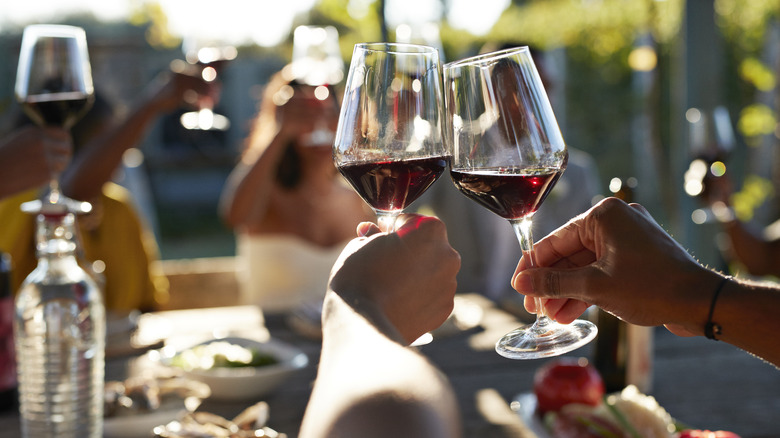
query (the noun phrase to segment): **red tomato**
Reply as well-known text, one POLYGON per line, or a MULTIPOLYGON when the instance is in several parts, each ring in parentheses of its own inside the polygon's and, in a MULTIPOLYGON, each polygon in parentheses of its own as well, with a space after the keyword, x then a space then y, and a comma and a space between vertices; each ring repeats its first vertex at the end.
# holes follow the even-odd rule
POLYGON ((557 411, 564 405, 574 403, 596 406, 601 403, 605 392, 605 385, 598 371, 584 359, 564 358, 547 363, 536 372, 534 379, 534 392, 537 398, 538 410, 540 414, 550 411, 557 411))
POLYGON ((689 429, 681 431, 679 438, 741 438, 737 434, 727 431, 718 431, 700 430, 689 429))

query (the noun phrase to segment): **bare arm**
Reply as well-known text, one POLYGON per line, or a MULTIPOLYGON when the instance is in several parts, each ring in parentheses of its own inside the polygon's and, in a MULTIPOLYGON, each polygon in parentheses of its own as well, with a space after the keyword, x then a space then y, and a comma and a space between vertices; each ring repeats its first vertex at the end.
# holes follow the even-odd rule
MULTIPOLYGON (((301 438, 336 437, 457 437, 461 433, 454 396, 446 378, 422 356, 405 345, 441 324, 452 310, 456 273, 459 267, 459 256, 448 244, 443 224, 437 219, 406 215, 407 222, 399 228, 398 234, 377 234, 371 237, 353 240, 335 266, 323 311, 323 348, 317 378, 301 429, 301 438)), ((371 226, 371 232, 378 232, 376 226, 371 226)), ((360 230, 368 231, 365 222, 360 230)))
MULTIPOLYGON (((664 325, 676 335, 703 335, 714 292, 723 279, 723 275, 703 267, 658 225, 644 208, 637 204, 628 205, 614 198, 608 198, 586 213, 576 218, 537 243, 535 250, 537 263, 544 268, 531 268, 521 259, 512 284, 518 291, 527 295, 526 306, 531 312, 536 310, 531 297, 551 298, 545 305, 545 311, 561 322, 569 322, 581 314, 591 303, 627 321, 639 325, 664 325)), ((776 365, 780 365, 780 339, 774 335, 780 328, 780 320, 774 316, 780 309, 780 287, 773 284, 758 285, 730 279, 724 286, 716 302, 712 320, 722 326, 723 332, 717 338, 750 352, 776 365)))
POLYGON ((125 151, 137 145, 146 134, 149 128, 158 117, 177 108, 183 103, 187 92, 191 90, 201 94, 207 93, 210 86, 201 79, 188 73, 179 73, 167 72, 160 75, 149 87, 142 98, 131 110, 127 117, 119 121, 113 121, 78 152, 72 163, 63 175, 62 183, 65 193, 76 199, 86 200, 98 195, 104 183, 110 180, 120 164, 125 151))
POLYGON ((745 267, 750 274, 758 276, 771 275, 780 276, 780 239, 767 237, 750 229, 747 225, 735 220, 724 224, 724 228, 730 238, 731 244, 731 249, 735 258, 745 267))

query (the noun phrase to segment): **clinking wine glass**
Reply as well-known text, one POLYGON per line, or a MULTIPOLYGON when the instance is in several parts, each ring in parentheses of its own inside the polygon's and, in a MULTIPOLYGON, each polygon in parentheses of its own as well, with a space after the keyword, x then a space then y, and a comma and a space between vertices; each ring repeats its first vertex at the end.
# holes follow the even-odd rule
MULTIPOLYGON (((85 32, 78 26, 48 25, 29 25, 24 29, 21 46, 15 88, 15 95, 27 115, 39 126, 58 126, 68 130, 82 117, 90 107, 95 98, 85 32)), ((64 207, 75 213, 90 211, 90 204, 75 201, 62 196, 59 185, 59 174, 54 174, 50 182, 49 192, 44 200, 24 204, 23 210, 31 212, 54 208, 64 207)))
POLYGON ((382 43, 364 43, 355 45, 348 74, 333 150, 335 165, 356 191, 376 211, 380 229, 393 233, 397 216, 435 182, 446 167, 448 158, 441 139, 442 105, 440 63, 437 50, 431 47, 408 44, 382 43))
MULTIPOLYGON (((234 46, 217 39, 201 37, 188 37, 183 40, 182 47, 187 62, 200 68, 201 77, 206 82, 215 83, 227 63, 237 57, 237 50, 234 46)), ((218 99, 218 87, 212 87, 213 91, 207 95, 198 96, 196 104, 198 110, 183 113, 180 119, 181 123, 186 129, 197 130, 216 130, 223 131, 228 129, 230 125, 229 119, 223 115, 214 112, 214 107, 218 99)))
MULTIPOLYGON (((458 190, 477 203, 510 222, 520 242, 523 254, 533 262, 532 218, 565 169, 568 157, 567 150, 542 83, 527 47, 521 47, 477 56, 444 65, 444 86, 450 136, 448 143, 451 156, 451 177, 458 190)), ((537 300, 537 320, 532 324, 517 328, 504 336, 496 343, 496 351, 503 356, 514 359, 530 359, 559 355, 583 346, 595 337, 597 329, 591 322, 579 319, 568 325, 559 324, 544 314, 541 301, 537 300)))

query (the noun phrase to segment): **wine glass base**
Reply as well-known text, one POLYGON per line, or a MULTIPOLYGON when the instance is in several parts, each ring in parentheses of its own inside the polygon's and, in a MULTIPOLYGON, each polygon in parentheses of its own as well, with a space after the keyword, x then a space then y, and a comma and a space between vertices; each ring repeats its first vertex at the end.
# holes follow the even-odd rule
POLYGON ((512 359, 533 359, 556 356, 572 351, 583 346, 595 338, 598 331, 596 326, 589 321, 578 319, 570 324, 560 324, 550 320, 540 323, 539 322, 518 328, 508 333, 497 342, 495 348, 496 352, 504 357, 512 359))

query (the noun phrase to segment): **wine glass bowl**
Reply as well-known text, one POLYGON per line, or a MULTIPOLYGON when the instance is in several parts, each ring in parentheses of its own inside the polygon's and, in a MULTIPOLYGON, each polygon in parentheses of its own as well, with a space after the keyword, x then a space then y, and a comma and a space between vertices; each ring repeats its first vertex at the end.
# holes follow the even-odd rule
POLYGON ((437 50, 431 47, 409 44, 385 43, 363 43, 355 46, 348 74, 333 151, 335 165, 356 191, 376 212, 382 231, 393 232, 396 217, 434 183, 447 166, 447 155, 441 138, 442 106, 440 63, 437 50))
MULTIPOLYGON (((531 227, 533 216, 565 170, 568 158, 567 149, 540 78, 527 47, 523 47, 480 55, 444 65, 444 85, 448 127, 447 145, 451 156, 450 175, 457 189, 467 197, 510 222, 519 240, 523 254, 534 263, 531 227)), ((561 325, 544 315, 542 303, 537 301, 537 318, 536 323, 513 330, 497 342, 496 351, 507 358, 528 359, 559 355, 584 345, 596 336, 596 327, 588 321, 578 320, 568 325, 561 325)))
MULTIPOLYGON (((15 87, 15 96, 24 111, 34 123, 40 126, 57 126, 69 130, 91 107, 94 97, 94 91, 85 33, 83 29, 76 26, 40 24, 25 27, 22 38, 15 87)), ((49 186, 49 192, 44 200, 34 201, 23 206, 24 210, 29 212, 64 209, 76 213, 88 212, 91 207, 87 203, 71 200, 61 195, 59 185, 59 174, 53 174, 49 186)))
MULTIPOLYGON (((217 39, 196 37, 192 36, 184 39, 182 43, 182 48, 187 62, 200 68, 200 75, 205 82, 215 83, 228 62, 236 58, 237 50, 234 46, 217 39)), ((223 115, 213 112, 218 99, 218 87, 214 86, 211 93, 198 96, 195 102, 197 110, 186 112, 180 117, 180 122, 186 129, 197 130, 227 130, 230 125, 229 119, 223 115)))

